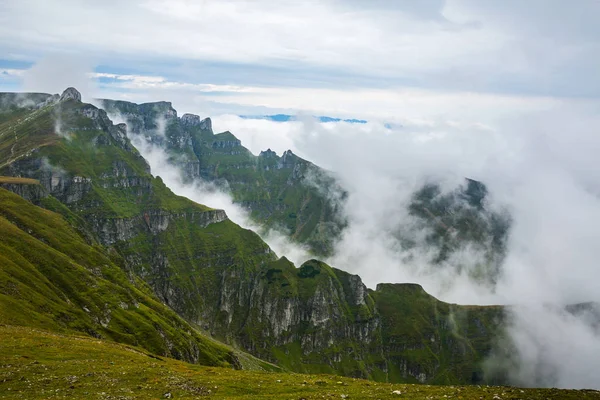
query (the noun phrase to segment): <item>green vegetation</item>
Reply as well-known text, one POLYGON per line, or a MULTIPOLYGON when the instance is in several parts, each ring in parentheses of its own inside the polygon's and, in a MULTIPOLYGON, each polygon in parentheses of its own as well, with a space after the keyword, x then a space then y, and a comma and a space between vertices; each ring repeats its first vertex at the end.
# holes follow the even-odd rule
MULTIPOLYGON (((497 306, 460 306, 441 302, 425 292, 419 284, 381 284, 371 293, 383 318, 382 340, 389 356, 390 366, 389 375, 399 377, 389 379, 394 381, 401 377, 406 377, 406 371, 410 369, 413 382, 417 382, 420 376, 434 376, 430 383, 449 384, 458 382, 478 384, 484 381, 482 361, 490 353, 492 344, 490 337, 497 338, 500 333, 504 316, 504 308, 497 306)), ((493 382, 493 377, 489 377, 485 380, 493 382)))
POLYGON ((275 228, 288 234, 291 239, 306 244, 318 257, 331 253, 333 243, 346 223, 341 217, 339 208, 345 197, 345 193, 329 173, 288 151, 280 157, 270 150, 264 151, 258 156, 252 155, 230 131, 213 134, 210 120, 201 121, 197 116, 195 123, 188 123, 186 119, 176 117, 176 111, 166 102, 139 104, 104 99, 103 106, 111 114, 119 114, 127 120, 130 132, 148 137, 153 143, 162 147, 171 157, 172 162, 181 167, 182 172, 190 179, 199 178, 221 185, 230 192, 234 201, 250 211, 253 219, 266 230, 275 228), (161 131, 160 124, 164 122, 165 128, 161 131))
POLYGON ((4 183, 7 184, 13 184, 32 185, 38 185, 40 184, 39 180, 26 178, 12 177, 0 176, 0 184, 4 183))
POLYGON ((30 326, 53 330, 58 332, 77 331, 101 338, 107 338, 124 343, 141 346, 154 353, 183 359, 209 365, 241 367, 236 352, 203 336, 171 310, 158 302, 146 285, 138 279, 131 280, 118 265, 124 263, 117 255, 108 253, 99 245, 90 245, 59 215, 32 205, 21 198, 0 188, 0 321, 6 324, 30 326))
POLYGON ((323 375, 311 375, 240 371, 194 365, 150 354, 142 349, 85 337, 60 334, 33 329, 0 325, 0 399, 21 398, 36 399, 59 398, 135 399, 194 398, 204 397, 218 399, 341 399, 435 399, 446 398, 487 400, 502 399, 561 400, 600 399, 600 392, 588 390, 526 389, 507 387, 472 386, 438 386, 378 383, 357 379, 323 375))
MULTIPOLYGON (((0 188, 0 323, 45 329, 63 334, 74 332, 139 347, 155 354, 207 365, 259 369, 276 369, 270 362, 294 372, 326 373, 393 382, 460 383, 489 382, 480 365, 501 330, 502 307, 467 307, 442 303, 414 285, 383 285, 369 292, 359 278, 312 259, 298 268, 284 257, 278 259, 254 231, 242 229, 222 213, 173 194, 160 179, 151 176, 147 164, 124 135, 124 127, 114 125, 103 111, 72 99, 36 108, 8 108, 0 123, 0 174, 39 180, 41 190, 29 199, 38 206, 0 188)), ((169 103, 158 103, 129 118, 142 130, 160 114, 167 120, 164 140, 170 140, 172 155, 178 151, 175 143, 192 149, 200 173, 224 177, 242 193, 263 200, 266 208, 285 216, 315 232, 323 221, 330 220, 314 187, 303 184, 313 166, 288 152, 280 158, 268 151, 255 158, 229 133, 214 135, 205 121, 182 130, 169 103), (255 180, 248 184, 246 173, 255 180)), ((134 113, 138 106, 128 106, 124 112, 134 113)))

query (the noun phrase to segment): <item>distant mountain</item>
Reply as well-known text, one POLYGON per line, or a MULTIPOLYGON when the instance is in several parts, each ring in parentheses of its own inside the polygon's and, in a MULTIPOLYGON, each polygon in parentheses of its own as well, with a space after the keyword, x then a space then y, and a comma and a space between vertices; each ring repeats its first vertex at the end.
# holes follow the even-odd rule
POLYGON ((476 264, 468 272, 472 278, 482 283, 494 286, 501 273, 501 266, 504 259, 512 220, 508 212, 502 209, 491 209, 488 203, 488 189, 482 182, 466 178, 464 184, 444 193, 439 184, 427 183, 414 193, 408 207, 410 215, 418 222, 407 230, 400 227, 397 233, 405 249, 426 250, 432 257, 428 260, 432 266, 440 268, 455 268, 461 273, 464 266, 460 261, 451 262, 454 255, 458 254, 467 249, 476 264), (415 242, 415 229, 426 233, 424 243, 415 242))
MULTIPOLYGON (((274 115, 241 115, 238 117, 245 119, 251 119, 268 120, 278 122, 285 122, 294 121, 298 120, 297 116, 290 115, 284 114, 276 114, 274 115)), ((313 118, 317 119, 320 122, 344 122, 356 124, 365 124, 369 121, 358 119, 345 119, 333 117, 323 116, 314 116, 313 118)))

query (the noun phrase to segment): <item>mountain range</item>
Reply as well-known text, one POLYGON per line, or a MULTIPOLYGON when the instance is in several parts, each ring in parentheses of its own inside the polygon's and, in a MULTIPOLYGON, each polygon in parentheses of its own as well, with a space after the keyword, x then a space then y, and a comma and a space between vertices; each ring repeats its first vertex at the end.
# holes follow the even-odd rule
MULTIPOLYGON (((138 104, 104 99, 100 108, 82 102, 78 91, 71 87, 60 95, 1 93, 0 102, 0 324, 40 329, 63 334, 76 334, 136 346, 154 354, 198 364, 239 369, 323 373, 388 382, 452 384, 507 383, 504 374, 489 374, 484 362, 504 338, 509 306, 470 306, 445 303, 428 294, 417 284, 382 283, 369 290, 360 278, 318 260, 329 255, 348 223, 343 216, 346 193, 335 175, 287 151, 280 156, 268 149, 254 156, 231 132, 213 133, 211 119, 189 114, 179 115, 169 102, 138 104), (263 230, 276 228, 310 248, 315 258, 298 265, 277 254, 253 231, 241 228, 223 212, 174 194, 152 170, 130 140, 137 134, 164 150, 187 182, 202 179, 230 192, 234 201, 246 209, 263 230)), ((510 229, 510 215, 486 209, 486 186, 480 182, 469 180, 447 194, 436 184, 427 184, 414 194, 408 210, 428 233, 426 243, 433 249, 432 264, 440 264, 464 245, 480 247, 485 257, 477 276, 491 283, 498 275, 510 229)), ((415 245, 408 230, 397 231, 408 249, 415 245)))

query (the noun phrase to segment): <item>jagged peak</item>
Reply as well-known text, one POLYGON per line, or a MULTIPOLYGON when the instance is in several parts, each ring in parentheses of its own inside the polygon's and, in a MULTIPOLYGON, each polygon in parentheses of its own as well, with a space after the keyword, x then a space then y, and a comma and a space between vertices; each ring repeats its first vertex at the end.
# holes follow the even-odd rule
POLYGON ((292 151, 293 150, 287 150, 282 154, 281 161, 283 163, 284 163, 288 161, 291 161, 298 158, 297 157, 292 151))
POLYGON ((483 203, 486 197, 488 192, 487 188, 485 184, 479 181, 469 178, 465 178, 467 185, 464 189, 462 195, 463 198, 468 201, 471 206, 479 208, 483 208, 483 203))
POLYGON ((78 90, 73 87, 68 87, 61 95, 59 101, 61 102, 73 99, 71 100, 81 101, 81 94, 78 90))
POLYGON ((273 157, 277 157, 277 153, 269 148, 265 151, 261 151, 259 155, 259 157, 265 157, 269 158, 273 157))
POLYGON ((184 113, 180 119, 181 124, 186 127, 198 127, 202 130, 208 130, 212 132, 212 122, 210 118, 206 118, 201 120, 199 115, 188 113, 184 113))
POLYGON ((201 123, 200 116, 193 114, 189 113, 185 113, 180 117, 180 121, 182 125, 187 126, 196 126, 200 124, 201 123))
POLYGON ((203 130, 208 130, 212 132, 212 122, 210 118, 208 117, 200 121, 200 128, 203 130))

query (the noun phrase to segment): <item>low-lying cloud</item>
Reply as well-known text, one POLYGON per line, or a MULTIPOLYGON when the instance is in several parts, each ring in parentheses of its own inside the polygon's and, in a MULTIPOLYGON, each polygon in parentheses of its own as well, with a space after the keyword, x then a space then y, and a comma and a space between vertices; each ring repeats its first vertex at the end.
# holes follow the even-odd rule
MULTIPOLYGON (((600 185, 600 173, 593 167, 600 142, 595 133, 600 121, 583 108, 503 120, 496 126, 450 122, 408 122, 392 130, 382 124, 317 123, 313 118, 300 116, 298 121, 284 123, 227 116, 213 118, 216 131, 231 130, 255 153, 270 147, 280 153, 287 148, 336 174, 349 194, 343 209, 349 224, 336 244, 334 254, 326 260, 330 265, 360 275, 370 288, 381 282, 418 282, 427 290, 444 301, 474 304, 510 304, 506 344, 498 343, 498 349, 514 348, 515 352, 497 351, 488 361, 489 373, 503 373, 517 385, 599 388, 594 372, 600 367, 600 338, 598 330, 598 314, 565 312, 566 305, 600 300, 600 281, 596 278, 600 249, 596 244, 600 238, 600 185), (398 230, 413 233, 417 243, 424 231, 416 229, 407 208, 413 194, 426 183, 439 183, 443 192, 450 192, 463 183, 466 176, 484 182, 489 191, 486 201, 487 209, 508 211, 513 219, 500 276, 492 285, 474 279, 470 272, 482 262, 480 249, 466 246, 440 266, 432 267, 426 245, 407 250, 398 238, 398 230)), ((260 231, 244 209, 233 203, 228 194, 205 182, 185 183, 176 167, 171 166, 165 153, 138 136, 132 141, 151 164, 153 173, 160 176, 174 192, 210 206, 225 209, 232 220, 244 227, 260 231)), ((306 250, 290 242, 284 235, 272 230, 263 236, 279 256, 286 256, 298 264, 308 257, 306 250)))
POLYGON ((294 122, 246 121, 229 116, 215 119, 215 127, 231 124, 233 132, 255 152, 269 143, 271 148, 288 147, 315 163, 336 173, 349 193, 345 209, 349 224, 328 262, 334 266, 360 275, 368 286, 373 287, 380 282, 419 282, 431 293, 446 301, 479 304, 510 304, 508 337, 518 351, 508 357, 492 359, 497 365, 510 365, 508 377, 516 384, 530 386, 599 387, 595 372, 600 368, 600 338, 596 321, 564 312, 564 305, 600 300, 600 280, 598 274, 600 227, 600 175, 596 162, 600 141, 597 136, 600 120, 585 107, 567 107, 500 121, 495 127, 478 124, 464 125, 451 123, 411 124, 392 130, 380 124, 316 123, 313 119, 294 122), (498 283, 490 287, 474 279, 466 272, 480 261, 480 253, 466 247, 449 262, 466 267, 459 272, 453 268, 433 268, 424 253, 409 254, 393 234, 398 227, 409 228, 412 220, 406 209, 412 194, 426 182, 439 182, 445 190, 453 190, 466 176, 484 182, 489 190, 486 207, 507 210, 513 219, 506 253, 498 283))
MULTIPOLYGON (((132 143, 149 163, 153 175, 160 176, 163 181, 175 194, 186 197, 198 203, 207 205, 214 208, 225 210, 230 219, 244 228, 260 233, 262 237, 279 256, 285 256, 294 261, 298 264, 310 258, 307 249, 293 242, 285 235, 275 229, 266 230, 252 220, 247 210, 234 203, 229 193, 220 186, 198 179, 191 182, 182 175, 182 171, 176 166, 171 163, 169 156, 163 148, 154 144, 142 135, 134 135, 128 133, 132 143)), ((158 129, 157 136, 164 137, 166 124, 164 119, 157 123, 158 129)), ((120 122, 125 122, 121 117, 112 115, 113 120, 120 122)))

